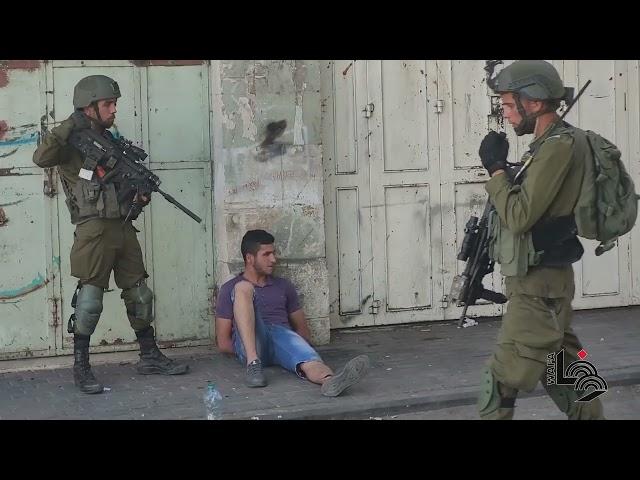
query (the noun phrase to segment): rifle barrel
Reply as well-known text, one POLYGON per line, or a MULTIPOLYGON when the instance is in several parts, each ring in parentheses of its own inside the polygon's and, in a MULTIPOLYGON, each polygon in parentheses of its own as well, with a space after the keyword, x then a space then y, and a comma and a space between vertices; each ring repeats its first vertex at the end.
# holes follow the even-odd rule
POLYGON ((575 104, 584 92, 591 82, 591 80, 588 80, 567 108, 560 118, 560 120, 563 120, 564 118, 575 104))
POLYGON ((202 219, 201 218, 178 202, 175 198, 159 189, 155 190, 162 195, 166 200, 173 204, 197 222, 201 223, 202 219))

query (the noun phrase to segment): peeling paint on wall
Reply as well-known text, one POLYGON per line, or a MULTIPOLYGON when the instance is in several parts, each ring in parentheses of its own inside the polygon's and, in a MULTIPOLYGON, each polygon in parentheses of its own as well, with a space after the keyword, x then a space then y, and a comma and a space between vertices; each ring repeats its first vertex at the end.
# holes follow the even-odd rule
POLYGON ((9 128, 6 121, 2 120, 0 120, 0 139, 1 141, 4 137, 9 128))
POLYGON ((254 121, 254 112, 249 98, 245 97, 236 98, 235 100, 238 106, 243 128, 242 133, 242 137, 252 141, 256 141, 257 127, 254 121))
POLYGON ((0 147, 6 147, 11 146, 32 144, 36 144, 38 139, 38 132, 30 132, 32 133, 27 133, 14 138, 9 139, 0 139, 0 147))
POLYGON ((31 72, 37 70, 40 66, 41 62, 37 60, 5 60, 0 62, 0 88, 6 87, 9 83, 9 72, 12 70, 23 70, 31 72))
POLYGON ((306 136, 304 133, 305 127, 303 123, 303 95, 306 88, 306 84, 305 81, 307 73, 307 67, 302 61, 296 61, 293 78, 295 89, 295 101, 294 134, 293 145, 304 145, 306 142, 306 136))
POLYGON ((226 110, 223 110, 221 118, 222 118, 222 123, 225 128, 231 131, 235 130, 236 125, 232 118, 227 114, 226 110))

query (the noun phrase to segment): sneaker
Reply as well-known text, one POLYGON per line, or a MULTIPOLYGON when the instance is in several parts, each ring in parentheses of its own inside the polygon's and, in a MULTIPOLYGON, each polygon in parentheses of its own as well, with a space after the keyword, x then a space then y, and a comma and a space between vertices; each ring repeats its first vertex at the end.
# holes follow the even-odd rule
POLYGON ((347 362, 341 371, 322 384, 321 389, 322 395, 332 397, 340 395, 344 390, 360 381, 367 373, 369 366, 369 358, 365 355, 360 355, 347 362))
POLYGON ((258 358, 250 363, 247 367, 246 374, 246 378, 245 382, 248 387, 263 387, 267 385, 267 382, 263 371, 261 362, 258 358))

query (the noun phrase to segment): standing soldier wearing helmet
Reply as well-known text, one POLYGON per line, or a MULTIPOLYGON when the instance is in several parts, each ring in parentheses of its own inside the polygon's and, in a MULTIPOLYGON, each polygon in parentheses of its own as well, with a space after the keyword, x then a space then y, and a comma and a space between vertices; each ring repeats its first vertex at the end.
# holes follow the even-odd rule
POLYGON ((556 112, 562 100, 570 102, 573 90, 565 88, 555 68, 546 61, 517 61, 502 70, 488 85, 501 97, 504 118, 512 125, 517 135, 533 134, 534 138, 523 158, 527 167, 520 185, 513 184, 507 172, 507 157, 509 146, 504 133, 489 132, 480 144, 479 155, 483 165, 491 176, 485 187, 494 210, 490 219, 492 234, 489 249, 493 260, 500 263, 509 302, 492 357, 483 372, 478 407, 481 419, 513 419, 516 398, 519 390, 532 391, 540 380, 557 406, 571 419, 604 419, 602 404, 598 398, 588 402, 574 402, 583 395, 569 385, 548 385, 546 377, 547 355, 565 349, 565 365, 578 359, 577 353, 583 348, 571 327, 572 313, 571 302, 575 292, 574 274, 571 264, 579 260, 584 251, 577 237, 573 212, 580 194, 586 159, 590 161, 588 147, 575 134, 575 128, 560 119, 556 112))
MULTIPOLYGON (((74 382, 83 393, 101 393, 104 389, 92 373, 89 358, 90 337, 95 329, 103 309, 103 296, 113 270, 116 284, 122 291, 121 297, 124 301, 128 318, 140 345, 140 359, 136 369, 143 374, 182 374, 188 370, 188 366, 179 364, 163 355, 157 347, 153 326, 153 294, 146 284, 147 277, 140 245, 136 236, 137 231, 129 220, 124 223, 134 192, 119 192, 115 184, 98 182, 93 171, 83 168, 85 161, 80 152, 66 142, 73 129, 91 128, 102 132, 114 124, 117 100, 121 95, 117 82, 104 75, 91 75, 80 80, 75 87, 73 99, 74 113, 51 131, 38 147, 33 156, 34 163, 43 168, 58 167, 72 222, 76 227, 70 257, 71 275, 79 279, 73 304, 75 311, 71 319, 69 332, 74 334, 74 382)), ((151 199, 144 197, 136 200, 145 206, 151 199)))

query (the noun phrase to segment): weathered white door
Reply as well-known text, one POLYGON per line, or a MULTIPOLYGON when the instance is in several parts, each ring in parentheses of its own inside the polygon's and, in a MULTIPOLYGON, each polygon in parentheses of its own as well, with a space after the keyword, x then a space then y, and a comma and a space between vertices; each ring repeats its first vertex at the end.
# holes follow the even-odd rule
POLYGON ((438 146, 438 114, 436 74, 436 62, 420 60, 368 61, 368 92, 373 111, 370 118, 370 179, 372 233, 374 302, 378 302, 375 324, 389 324, 442 319, 443 276, 442 271, 443 242, 440 191, 440 166, 438 146))
MULTIPOLYGON (((498 98, 487 88, 483 60, 455 60, 451 61, 438 61, 438 99, 441 103, 439 144, 440 148, 442 196, 441 206, 443 219, 444 267, 444 282, 447 295, 455 275, 462 273, 466 264, 456 259, 464 237, 465 225, 471 215, 481 217, 488 197, 483 187, 488 178, 486 170, 482 167, 477 152, 482 139, 490 129, 505 131, 500 115, 498 98)), ((499 316, 503 307, 480 300, 480 304, 469 308, 467 315, 499 316)), ((493 275, 485 277, 483 283, 485 288, 496 291, 503 291, 498 266, 493 275)), ((444 311, 444 317, 448 319, 458 318, 463 309, 450 303, 444 311)), ((520 149, 511 147, 510 160, 515 161, 520 149)), ((506 128, 511 146, 516 144, 513 133, 506 128)))
MULTIPOLYGON (((629 144, 627 157, 628 161, 629 171, 633 178, 636 186, 636 191, 640 190, 640 62, 636 60, 627 61, 627 91, 625 105, 629 144)), ((640 227, 637 222, 635 228, 630 232, 628 241, 631 258, 629 267, 631 270, 631 294, 630 303, 635 304, 640 304, 640 227)))
POLYGON ((143 136, 148 139, 144 147, 149 154, 150 167, 162 180, 161 188, 202 218, 202 223, 198 223, 156 194, 150 210, 145 219, 148 269, 153 278, 153 288, 155 296, 155 323, 161 345, 197 345, 210 343, 211 334, 211 316, 209 312, 213 287, 213 230, 211 226, 211 155, 209 117, 209 64, 202 61, 182 61, 181 65, 153 64, 146 67, 146 82, 142 86, 143 98, 147 99, 143 136))
POLYGON ((54 287, 57 278, 54 272, 60 257, 52 254, 52 231, 56 230, 57 224, 49 197, 43 194, 45 182, 50 181, 32 161, 32 153, 37 145, 42 98, 37 94, 44 91, 44 72, 38 69, 38 62, 34 62, 33 69, 15 69, 3 72, 6 76, 0 92, 0 333, 0 359, 50 355, 56 350, 55 330, 59 316, 57 310, 59 306, 54 287))
MULTIPOLYGON (((587 60, 573 61, 565 60, 561 71, 565 83, 576 88, 576 93, 588 80, 592 81, 583 95, 566 118, 568 122, 585 129, 593 130, 616 144, 621 150, 628 170, 634 157, 631 155, 626 107, 628 67, 627 61, 601 60, 587 60)), ((618 242, 618 246, 596 258, 594 251, 599 242, 581 239, 585 252, 580 262, 573 265, 576 275, 576 294, 573 306, 577 309, 621 306, 631 304, 631 235, 624 235, 618 242)), ((633 135, 639 135, 636 130, 633 135)))
POLYGON ((371 241, 371 211, 369 157, 369 133, 367 118, 370 114, 367 90, 367 61, 328 61, 321 67, 323 106, 324 197, 326 217, 326 246, 330 288, 330 319, 332 328, 374 325, 373 270, 373 257, 371 241))
POLYGON ((325 107, 324 115, 325 189, 327 260, 330 274, 332 327, 398 323, 442 318, 442 258, 437 113, 435 109, 435 62, 419 61, 337 61, 327 63, 323 80, 325 107))

